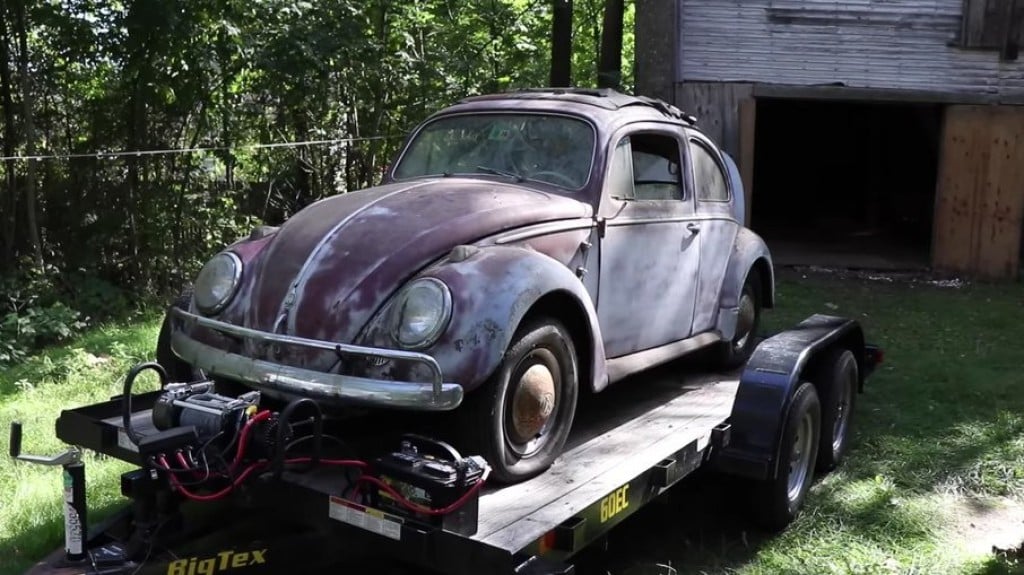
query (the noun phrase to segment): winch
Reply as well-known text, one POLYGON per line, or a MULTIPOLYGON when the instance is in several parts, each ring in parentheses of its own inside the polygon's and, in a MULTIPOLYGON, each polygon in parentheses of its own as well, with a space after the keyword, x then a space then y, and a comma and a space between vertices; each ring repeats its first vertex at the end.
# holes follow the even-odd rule
POLYGON ((260 396, 259 392, 253 391, 237 397, 229 397, 212 392, 213 382, 204 382, 199 384, 177 383, 166 386, 153 405, 152 416, 154 426, 160 430, 168 430, 177 427, 192 426, 196 428, 198 437, 202 440, 208 439, 220 433, 230 437, 240 429, 240 425, 244 417, 256 412, 260 396))

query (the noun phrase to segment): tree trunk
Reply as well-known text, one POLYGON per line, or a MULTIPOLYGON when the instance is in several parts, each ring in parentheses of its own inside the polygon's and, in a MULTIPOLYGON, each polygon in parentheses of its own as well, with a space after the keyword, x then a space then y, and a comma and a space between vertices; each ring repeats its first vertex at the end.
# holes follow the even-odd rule
MULTIPOLYGON (((23 121, 27 156, 35 156, 35 134, 31 80, 27 42, 27 21, 25 11, 25 0, 19 0, 16 4, 16 23, 20 53, 18 63, 19 72, 22 89, 23 121)), ((36 191, 35 187, 36 161, 29 159, 27 163, 27 177, 25 187, 26 213, 26 221, 28 228, 29 238, 38 267, 43 270, 44 264, 41 237, 37 221, 36 191)))
POLYGON ((604 12, 604 22, 601 42, 600 61, 598 76, 598 83, 599 87, 619 89, 621 85, 621 75, 624 8, 624 0, 606 0, 604 12))
POLYGON ((555 87, 568 87, 572 85, 571 63, 572 59, 572 30, 573 8, 572 0, 554 0, 551 43, 551 63, 550 86, 555 87))
MULTIPOLYGON (((10 66, 10 53, 6 3, 0 6, 0 95, 3 108, 4 126, 2 152, 5 157, 14 156, 16 139, 14 105, 12 95, 12 82, 10 66)), ((7 191, 7 216, 0 220, 0 226, 3 230, 4 254, 1 269, 10 269, 14 263, 14 253, 17 225, 18 194, 16 175, 17 163, 13 161, 4 161, 4 169, 7 191)))

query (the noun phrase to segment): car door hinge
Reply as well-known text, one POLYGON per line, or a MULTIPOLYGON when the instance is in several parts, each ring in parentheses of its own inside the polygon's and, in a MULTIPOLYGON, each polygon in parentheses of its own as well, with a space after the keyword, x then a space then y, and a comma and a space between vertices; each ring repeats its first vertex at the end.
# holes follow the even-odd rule
POLYGON ((598 237, 603 239, 605 237, 607 225, 607 221, 604 217, 597 220, 598 237))
POLYGON ((578 266, 575 271, 576 275, 579 279, 581 279, 589 272, 586 268, 582 266, 578 266))

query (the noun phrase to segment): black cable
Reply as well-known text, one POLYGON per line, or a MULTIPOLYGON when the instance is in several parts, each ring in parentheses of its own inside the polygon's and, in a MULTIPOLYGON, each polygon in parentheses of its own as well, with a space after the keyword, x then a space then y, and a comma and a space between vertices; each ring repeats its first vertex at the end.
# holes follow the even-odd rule
POLYGON ((293 413, 300 408, 308 406, 313 410, 314 425, 313 436, 313 452, 311 456, 310 468, 315 467, 319 462, 322 448, 323 426, 322 414, 319 405, 308 397, 290 401, 282 411, 278 420, 278 424, 276 442, 277 448, 274 453, 272 465, 274 479, 279 480, 284 469, 285 450, 282 446, 286 445, 285 441, 286 429, 293 413))
POLYGON ((166 387, 168 380, 168 375, 162 366, 155 362, 146 362, 132 367, 126 376, 123 387, 122 404, 122 416, 124 429, 127 436, 132 443, 138 446, 142 438, 134 429, 131 424, 132 408, 131 402, 132 396, 132 388, 136 377, 143 371, 147 369, 152 369, 157 372, 160 379, 161 388, 166 387))

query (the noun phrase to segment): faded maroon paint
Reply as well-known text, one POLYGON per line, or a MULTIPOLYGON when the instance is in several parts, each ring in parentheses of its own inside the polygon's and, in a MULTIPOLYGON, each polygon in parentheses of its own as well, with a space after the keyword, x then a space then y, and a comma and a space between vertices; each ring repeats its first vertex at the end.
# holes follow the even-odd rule
POLYGON ((238 298, 221 318, 256 329, 273 331, 281 313, 287 310, 287 318, 277 332, 328 341, 351 342, 373 314, 409 277, 448 252, 454 244, 471 243, 487 235, 533 223, 590 216, 590 206, 569 198, 499 182, 474 179, 443 178, 411 184, 397 184, 331 197, 306 208, 283 225, 257 259, 252 260, 238 298), (283 303, 293 287, 296 293, 291 308, 283 303))
MULTIPOLYGON (((436 359, 447 381, 462 384, 467 392, 477 388, 497 368, 519 324, 539 299, 561 292, 570 303, 557 309, 561 318, 576 317, 579 325, 587 326, 585 332, 576 334, 581 360, 586 362, 584 385, 589 387, 594 380, 599 388, 606 377, 600 326, 589 295, 565 263, 526 247, 486 246, 467 259, 457 262, 442 261, 423 272, 422 276, 437 278, 449 285, 456 300, 455 312, 447 329, 437 342, 425 351, 436 359)), ((390 310, 386 307, 372 320, 360 344, 389 348, 396 346, 387 320, 390 310)), ((418 381, 404 366, 395 363, 369 370, 371 376, 418 381)), ((573 241, 579 250, 580 239, 585 239, 586 231, 558 234, 559 251, 565 253, 573 241)))

